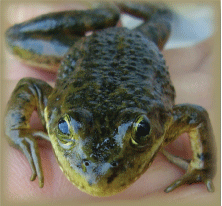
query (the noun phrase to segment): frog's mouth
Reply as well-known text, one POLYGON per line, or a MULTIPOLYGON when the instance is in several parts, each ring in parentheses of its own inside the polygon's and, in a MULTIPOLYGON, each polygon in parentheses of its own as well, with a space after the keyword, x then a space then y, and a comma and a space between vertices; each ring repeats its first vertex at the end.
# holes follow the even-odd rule
MULTIPOLYGON (((91 167, 85 161, 85 167, 82 168, 84 169, 74 170, 72 171, 72 175, 68 174, 68 172, 64 171, 64 167, 61 167, 61 168, 69 180, 82 191, 94 196, 111 196, 116 194, 122 191, 132 184, 131 183, 135 181, 139 176, 137 175, 129 180, 127 177, 127 174, 122 171, 122 168, 118 166, 114 168, 110 163, 106 163, 102 165, 98 165, 97 167, 93 169, 89 169, 91 167), (100 171, 100 174, 98 174, 98 171, 100 171), (87 170, 86 168, 87 166, 88 168, 87 170)), ((133 171, 130 172, 133 174, 133 171)))
POLYGON ((84 159, 79 159, 76 154, 76 153, 69 156, 64 157, 64 155, 57 155, 58 161, 61 168, 68 179, 76 186, 82 191, 94 196, 111 196, 116 194, 124 190, 130 186, 134 182, 143 174, 151 163, 150 158, 154 152, 152 151, 148 154, 145 152, 141 153, 139 157, 134 155, 129 157, 122 155, 121 157, 116 154, 116 161, 109 161, 105 162, 91 161, 90 158, 84 159), (145 158, 148 161, 144 161, 145 158), (131 161, 129 160, 131 157, 131 161))

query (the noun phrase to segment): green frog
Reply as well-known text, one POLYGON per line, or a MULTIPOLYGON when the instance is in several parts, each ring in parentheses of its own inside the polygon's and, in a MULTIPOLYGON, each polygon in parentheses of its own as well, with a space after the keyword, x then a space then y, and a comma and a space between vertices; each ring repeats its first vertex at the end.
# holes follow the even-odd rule
POLYGON ((42 80, 31 78, 24 78, 19 81, 8 102, 5 121, 5 131, 10 144, 24 153, 31 167, 32 173, 31 178, 32 182, 38 177, 40 187, 44 186, 44 180, 36 137, 42 138, 51 142, 56 158, 61 169, 68 179, 81 190, 91 195, 98 196, 111 196, 124 190, 139 178, 149 167, 160 150, 169 161, 186 170, 185 174, 166 188, 164 192, 169 192, 182 185, 200 182, 204 182, 209 192, 215 191, 212 181, 215 174, 215 142, 209 117, 206 110, 199 105, 185 104, 174 105, 175 93, 165 61, 161 52, 170 34, 172 17, 172 12, 164 6, 147 3, 102 3, 93 9, 78 11, 68 11, 45 14, 23 23, 17 24, 8 29, 6 33, 6 41, 11 52, 27 64, 49 70, 56 70, 59 66, 57 79, 54 88, 42 80), (163 148, 185 132, 189 134, 193 156, 191 160, 185 160, 168 152, 163 148), (144 23, 132 30, 120 27, 115 27, 119 19, 120 11, 125 12, 144 19, 144 23), (46 132, 30 128, 30 116, 36 109, 46 132), (92 31, 92 35, 86 35, 88 31, 92 31))

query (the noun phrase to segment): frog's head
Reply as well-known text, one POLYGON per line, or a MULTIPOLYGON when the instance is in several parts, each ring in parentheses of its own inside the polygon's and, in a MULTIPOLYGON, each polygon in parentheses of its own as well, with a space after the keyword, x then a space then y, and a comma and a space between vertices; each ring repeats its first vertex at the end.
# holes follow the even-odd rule
POLYGON ((102 117, 83 109, 79 109, 67 112, 59 117, 56 121, 51 121, 51 125, 47 125, 51 141, 60 166, 64 173, 72 183, 76 185, 80 189, 92 195, 99 196, 108 196, 116 194, 126 188, 136 180, 140 175, 144 173, 152 161, 159 149, 163 141, 164 125, 158 118, 156 113, 148 114, 142 110, 138 109, 129 109, 119 112, 117 118, 109 120, 107 115, 102 117))

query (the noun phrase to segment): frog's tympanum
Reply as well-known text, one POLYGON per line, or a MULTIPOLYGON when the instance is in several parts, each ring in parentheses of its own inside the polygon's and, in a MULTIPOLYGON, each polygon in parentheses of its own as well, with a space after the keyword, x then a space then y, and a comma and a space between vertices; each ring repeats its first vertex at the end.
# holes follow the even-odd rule
POLYGON ((88 10, 59 12, 42 15, 29 21, 14 25, 6 31, 6 42, 11 52, 17 57, 29 65, 50 70, 58 69, 58 76, 54 88, 42 80, 31 78, 24 78, 19 81, 10 98, 6 112, 5 125, 6 134, 11 145, 21 150, 27 158, 32 170, 31 180, 39 179, 39 187, 43 187, 44 179, 37 145, 36 137, 44 138, 51 142, 56 158, 61 169, 68 179, 81 190, 89 194, 97 196, 108 196, 113 195, 127 188, 141 176, 151 164, 159 150, 173 163, 186 170, 185 174, 166 188, 165 192, 170 192, 179 186, 187 183, 202 182, 206 184, 208 191, 212 192, 214 189, 212 181, 215 173, 215 156, 214 139, 211 124, 206 110, 200 106, 189 104, 174 105, 175 93, 165 61, 161 52, 170 34, 172 14, 165 6, 146 3, 126 3, 110 4, 98 4, 96 8, 88 10), (185 131, 189 134, 193 156, 189 161, 172 155, 163 149, 167 145, 173 141, 185 131), (120 27, 115 27, 119 19, 120 11, 125 12, 144 19, 144 23, 132 30, 120 27), (36 109, 45 128, 45 132, 35 130, 30 128, 30 116, 36 109), (87 31, 92 31, 92 35, 85 35, 87 31))

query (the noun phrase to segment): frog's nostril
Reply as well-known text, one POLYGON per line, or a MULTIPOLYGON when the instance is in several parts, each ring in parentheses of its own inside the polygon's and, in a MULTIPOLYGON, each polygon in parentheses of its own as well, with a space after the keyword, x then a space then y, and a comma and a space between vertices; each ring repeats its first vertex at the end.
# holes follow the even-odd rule
POLYGON ((117 167, 118 166, 118 162, 116 161, 115 161, 110 164, 114 167, 117 167))
POLYGON ((83 160, 84 164, 86 167, 90 165, 90 162, 87 160, 83 160))

